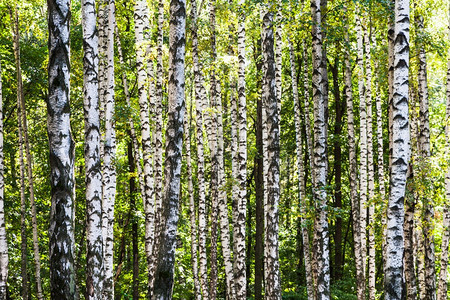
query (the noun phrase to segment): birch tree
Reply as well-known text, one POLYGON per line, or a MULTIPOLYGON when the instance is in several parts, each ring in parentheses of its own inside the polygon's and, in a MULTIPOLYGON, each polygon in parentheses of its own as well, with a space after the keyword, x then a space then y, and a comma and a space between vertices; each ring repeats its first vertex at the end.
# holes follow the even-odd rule
POLYGON ((166 135, 166 145, 164 175, 165 182, 164 189, 163 204, 164 225, 161 232, 161 242, 159 246, 158 257, 158 262, 155 273, 154 294, 153 299, 159 300, 168 299, 172 297, 175 256, 175 247, 178 218, 180 189, 181 163, 183 130, 183 123, 185 111, 185 105, 184 92, 185 78, 184 74, 185 68, 185 35, 186 9, 184 0, 171 0, 170 5, 169 50, 169 74, 168 97, 168 115, 166 135))
POLYGON ((330 295, 330 274, 329 251, 329 236, 327 214, 327 197, 326 188, 327 160, 326 156, 327 140, 326 109, 327 103, 327 87, 324 69, 326 69, 326 57, 323 56, 323 41, 321 17, 321 2, 318 0, 311 0, 312 29, 312 46, 313 68, 312 84, 313 90, 314 112, 314 136, 313 161, 314 195, 316 215, 314 225, 314 242, 316 249, 316 254, 315 271, 317 275, 316 290, 316 297, 322 300, 329 299, 330 295))
POLYGON ((386 243, 387 251, 385 275, 385 300, 402 299, 402 289, 403 267, 402 260, 404 248, 403 235, 404 209, 403 201, 405 196, 406 174, 410 153, 409 147, 408 102, 409 49, 409 0, 395 1, 394 50, 393 89, 392 113, 393 117, 391 126, 392 138, 392 160, 390 185, 391 185, 388 205, 387 218, 387 230, 386 243))
POLYGON ((3 142, 4 138, 3 129, 3 102, 2 79, 2 74, 1 61, 0 64, 0 300, 7 300, 7 290, 8 268, 9 261, 8 252, 8 245, 6 233, 4 202, 4 188, 5 184, 4 167, 4 163, 3 142))
POLYGON ((267 177, 265 189, 267 193, 265 206, 265 271, 265 299, 281 299, 281 288, 279 264, 278 241, 278 209, 280 192, 279 173, 279 120, 276 89, 275 74, 276 70, 274 48, 273 13, 268 8, 263 15, 262 42, 263 64, 263 91, 262 98, 264 111, 263 116, 266 132, 264 136, 267 152, 266 160, 268 163, 265 167, 267 171, 267 177))
POLYGON ((82 5, 82 16, 84 59, 84 104, 85 138, 86 206, 86 215, 87 231, 86 236, 87 246, 86 293, 88 299, 102 299, 103 283, 103 247, 102 224, 102 181, 100 152, 100 127, 99 108, 98 85, 98 38, 97 34, 95 1, 91 0, 83 0, 82 5))
POLYGON ((74 273, 74 190, 75 186, 74 173, 74 143, 71 132, 70 123, 70 112, 69 95, 70 87, 69 76, 70 64, 69 60, 70 54, 69 40, 70 0, 48 0, 48 6, 49 50, 48 79, 47 124, 49 141, 51 190, 51 206, 49 239, 50 249, 49 254, 50 268, 50 287, 51 299, 76 299, 76 291, 74 273))

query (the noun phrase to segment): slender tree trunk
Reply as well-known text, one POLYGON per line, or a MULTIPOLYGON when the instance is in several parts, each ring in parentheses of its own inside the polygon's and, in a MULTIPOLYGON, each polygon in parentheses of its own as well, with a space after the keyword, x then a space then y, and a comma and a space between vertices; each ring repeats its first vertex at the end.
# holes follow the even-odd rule
POLYGON ((149 110, 147 84, 148 76, 146 62, 146 48, 145 44, 149 37, 149 26, 147 2, 143 0, 138 0, 135 4, 134 11, 136 48, 137 52, 136 56, 138 89, 140 113, 142 146, 143 154, 144 191, 142 192, 144 205, 145 219, 145 250, 147 262, 148 280, 148 284, 149 294, 151 294, 153 277, 152 258, 154 240, 155 217, 153 199, 154 185, 152 167, 152 161, 149 110))
POLYGON ((87 260, 86 277, 86 294, 88 299, 102 299, 103 281, 103 248, 102 225, 102 185, 101 160, 99 151, 100 147, 100 128, 99 107, 98 84, 98 40, 96 24, 96 14, 95 1, 91 0, 83 0, 82 5, 83 42, 84 52, 84 110, 85 132, 85 148, 86 216, 87 234, 86 232, 87 247, 86 262, 87 260))
MULTIPOLYGON (((421 43, 418 57, 419 61, 418 80, 418 90, 420 109, 419 149, 420 153, 422 182, 425 182, 430 175, 427 171, 429 167, 428 162, 430 155, 430 139, 429 110, 428 97, 427 74, 427 66, 425 50, 421 43)), ((434 207, 433 200, 425 195, 422 199, 424 212, 422 226, 424 238, 425 276, 425 295, 426 299, 432 300, 436 299, 436 283, 435 258, 433 230, 434 207)), ((419 33, 424 31, 423 16, 417 16, 417 29, 419 33)))
POLYGON ((54 1, 56 0, 48 0, 49 52, 48 79, 49 85, 49 95, 47 105, 47 125, 48 129, 51 176, 51 206, 49 239, 50 249, 49 253, 50 267, 50 281, 51 299, 77 299, 75 280, 74 263, 74 191, 75 187, 74 168, 74 151, 75 147, 70 128, 70 112, 69 95, 70 87, 69 76, 70 64, 69 60, 70 54, 69 40, 70 0, 54 1))
POLYGON ((202 300, 201 293, 200 283, 198 275, 198 266, 197 251, 198 247, 197 242, 197 219, 195 205, 194 195, 194 191, 192 179, 192 171, 191 146, 191 137, 190 133, 191 125, 191 121, 192 115, 190 115, 189 123, 185 118, 184 126, 185 134, 185 146, 186 152, 187 172, 188 183, 189 205, 190 220, 191 240, 191 261, 193 270, 194 290, 194 300, 202 300))
POLYGON ((326 123, 327 101, 327 88, 324 69, 326 69, 326 57, 323 56, 323 49, 322 45, 323 41, 321 20, 321 5, 320 0, 311 0, 312 27, 313 75, 312 79, 314 108, 314 151, 313 158, 314 198, 316 202, 316 217, 314 225, 314 242, 316 255, 315 272, 317 277, 316 286, 316 295, 317 299, 324 300, 330 298, 330 274, 329 251, 329 233, 327 215, 327 193, 325 188, 326 184, 327 164, 327 127, 326 123))
POLYGON ((279 264, 278 241, 278 209, 280 192, 279 171, 279 121, 276 84, 276 71, 274 49, 273 13, 269 11, 264 12, 263 19, 262 49, 264 66, 263 81, 263 93, 262 98, 265 118, 266 130, 265 142, 267 151, 266 158, 268 165, 266 166, 267 174, 267 185, 265 189, 267 192, 266 202, 264 206, 265 220, 265 247, 264 251, 265 261, 265 299, 281 299, 281 288, 279 264))
POLYGON ((247 276, 245 268, 246 254, 245 240, 246 238, 246 227, 245 223, 246 219, 247 187, 247 116, 245 86, 245 42, 246 38, 245 31, 245 15, 239 15, 238 40, 238 59, 239 63, 238 80, 238 99, 237 122, 239 127, 238 140, 239 144, 238 153, 238 172, 237 176, 238 186, 237 211, 237 221, 234 229, 237 233, 234 242, 237 249, 235 259, 236 285, 236 299, 246 299, 247 293, 246 288, 247 276))
POLYGON ((403 266, 402 261, 404 249, 403 235, 404 207, 403 203, 405 195, 406 175, 410 153, 409 144, 408 107, 409 44, 409 0, 395 1, 395 24, 394 28, 395 54, 393 77, 392 128, 392 141, 396 141, 392 145, 391 187, 388 205, 387 220, 387 252, 385 278, 385 300, 402 299, 403 266))
MULTIPOLYGON (((303 158, 303 153, 301 133, 301 120, 300 116, 301 106, 298 97, 297 75, 294 60, 295 56, 292 42, 289 38, 288 43, 289 42, 291 74, 295 113, 296 144, 297 163, 298 181, 300 216, 301 235, 303 240, 303 253, 305 266, 308 300, 314 300, 314 288, 312 275, 311 262, 309 235, 306 220, 305 222, 306 210, 306 192, 304 183, 305 179, 305 170, 303 158)), ((304 63, 306 63, 305 59, 304 63)))
MULTIPOLYGON (((363 269, 364 261, 362 255, 361 242, 360 219, 359 215, 360 211, 358 195, 358 188, 357 159, 355 137, 355 124, 353 106, 352 74, 350 60, 350 52, 349 47, 345 47, 345 67, 344 71, 345 85, 345 91, 347 106, 347 124, 349 153, 349 169, 350 176, 349 180, 352 212, 354 243, 354 250, 356 269, 356 274, 357 294, 358 300, 365 300, 365 283, 363 269)), ((345 39, 347 45, 349 41, 348 28, 348 22, 346 22, 345 39)))
POLYGON ((0 66, 0 300, 7 300, 7 289, 8 267, 9 260, 8 255, 8 248, 6 230, 6 225, 4 205, 4 187, 5 183, 4 170, 3 133, 3 110, 2 77, 1 79, 2 74, 1 63, 0 66))
POLYGON ((17 72, 18 88, 18 98, 21 111, 21 121, 23 139, 27 164, 27 174, 29 189, 29 196, 31 208, 33 245, 33 252, 35 265, 36 295, 39 300, 43 299, 41 279, 41 268, 38 236, 37 221, 37 217, 34 193, 34 181, 32 171, 32 158, 28 134, 27 115, 26 116, 25 99, 23 89, 20 54, 20 45, 19 24, 17 7, 14 8, 14 17, 11 8, 10 13, 13 29, 14 36, 13 40, 14 48, 14 52, 17 72))
POLYGON ((114 0, 108 0, 105 14, 107 14, 107 26, 102 30, 105 30, 107 39, 106 45, 106 60, 107 64, 106 71, 104 95, 99 99, 104 102, 105 110, 105 129, 103 165, 102 164, 103 186, 102 216, 103 230, 104 272, 103 293, 103 297, 107 299, 113 299, 114 294, 113 250, 114 226, 114 208, 116 189, 116 170, 115 165, 116 147, 115 120, 114 116, 115 112, 114 85, 115 87, 114 76, 114 40, 115 18, 115 5, 114 0))
MULTIPOLYGON (((441 261, 440 263, 441 267, 439 276, 438 289, 438 300, 443 300, 447 299, 447 291, 448 257, 448 252, 450 237, 450 168, 448 165, 445 179, 446 195, 443 220, 444 218, 444 226, 445 230, 442 237, 441 250, 441 261)), ((450 55, 449 57, 447 67, 447 77, 446 94, 447 98, 446 119, 446 124, 445 122, 447 152, 450 144, 450 125, 449 121, 450 117, 450 55)), ((448 35, 450 39, 450 23, 449 28, 448 35)), ((450 5, 449 7, 449 17, 450 15, 450 5)))
MULTIPOLYGON (((374 163, 373 140, 373 134, 372 91, 372 77, 371 54, 371 37, 369 36, 370 24, 365 27, 364 33, 365 45, 365 51, 366 89, 365 94, 367 118, 367 150, 368 194, 368 283, 369 299, 375 299, 376 289, 375 285, 376 281, 375 258, 375 223, 374 219, 375 209, 375 186, 374 163)), ((365 15, 366 23, 369 23, 369 17, 367 12, 365 15)))
POLYGON ((169 65, 168 102, 168 115, 166 135, 166 144, 164 176, 165 180, 163 203, 163 217, 164 223, 161 232, 161 242, 159 246, 157 265, 155 275, 153 300, 162 300, 171 299, 173 289, 176 235, 179 212, 180 184, 182 151, 183 125, 185 110, 185 101, 184 92, 185 78, 184 74, 185 70, 185 27, 186 17, 184 0, 171 0, 170 4, 169 65))
POLYGON ((216 17, 215 13, 216 5, 216 0, 209 0, 209 13, 211 37, 210 36, 211 54, 210 91, 210 98, 211 108, 216 108, 217 110, 215 114, 216 120, 213 124, 213 128, 217 135, 217 150, 215 160, 213 157, 213 162, 216 166, 217 185, 214 187, 211 205, 211 226, 210 261, 210 277, 209 296, 211 300, 215 300, 217 292, 217 249, 218 229, 218 205, 226 194, 221 191, 225 184, 225 177, 222 176, 223 170, 223 130, 220 134, 220 130, 222 127, 222 110, 218 108, 221 107, 221 100, 218 88, 220 84, 216 76, 216 60, 217 56, 216 43, 216 17))

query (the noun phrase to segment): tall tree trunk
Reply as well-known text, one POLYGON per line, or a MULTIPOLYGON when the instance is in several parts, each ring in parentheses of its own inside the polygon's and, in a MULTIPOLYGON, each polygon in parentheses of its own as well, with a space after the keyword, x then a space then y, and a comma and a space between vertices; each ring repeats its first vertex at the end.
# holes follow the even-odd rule
POLYGON ((185 136, 186 162, 187 167, 188 189, 190 221, 191 239, 191 262, 193 270, 194 290, 194 300, 202 300, 201 293, 200 283, 198 275, 198 270, 197 247, 198 249, 197 240, 197 221, 194 196, 194 191, 192 179, 192 173, 191 146, 191 137, 190 133, 192 113, 189 117, 189 122, 185 118, 184 126, 185 136))
MULTIPOLYGON (((445 182, 446 191, 446 195, 443 220, 444 218, 444 226, 445 230, 442 237, 441 248, 441 261, 440 263, 441 267, 439 276, 438 289, 438 300, 443 300, 447 299, 447 291, 448 257, 448 253, 450 238, 450 166, 447 166, 445 182)), ((447 151, 448 151, 450 143, 450 126, 449 122, 450 116, 450 55, 448 59, 447 70, 447 77, 446 94, 447 98, 446 111, 446 120, 447 120, 445 128, 446 137, 447 151)), ((449 22, 449 27, 448 36, 450 39, 450 19, 449 22)), ((450 5, 448 13, 450 17, 450 5)))
MULTIPOLYGON (((344 71, 345 85, 345 91, 347 106, 347 124, 349 153, 349 169, 350 176, 349 180, 352 211, 352 217, 354 241, 354 250, 356 270, 356 274, 357 294, 358 300, 365 300, 365 283, 363 270, 364 261, 362 255, 361 242, 360 219, 359 215, 360 211, 358 189, 357 159, 355 137, 355 125, 353 103, 352 74, 350 60, 350 51, 348 45, 344 50, 345 60, 345 67, 344 71)), ((349 41, 348 28, 348 21, 344 24, 346 28, 345 41, 347 45, 349 41)))
POLYGON ((387 234, 386 241, 387 252, 385 278, 385 300, 401 299, 403 290, 402 284, 403 272, 403 266, 402 261, 404 249, 403 234, 405 186, 406 184, 406 174, 410 153, 409 145, 408 106, 409 45, 409 0, 395 1, 395 22, 394 31, 395 54, 393 79, 392 126, 391 130, 393 143, 392 147, 391 186, 388 205, 387 220, 387 234))
POLYGON ((5 186, 4 168, 3 135, 3 110, 2 77, 1 79, 2 74, 1 63, 0 66, 0 300, 7 300, 7 289, 8 267, 9 260, 8 255, 8 248, 6 232, 6 225, 4 205, 4 184, 5 186))
POLYGON ((74 191, 75 187, 74 168, 75 147, 70 128, 70 114, 69 93, 70 89, 69 74, 70 67, 69 26, 71 13, 70 8, 70 0, 48 0, 49 56, 48 74, 49 78, 49 93, 47 105, 47 125, 48 129, 51 177, 51 207, 49 237, 50 250, 49 254, 50 268, 50 281, 51 299, 77 299, 75 280, 74 263, 74 191))
POLYGON ((105 12, 108 22, 105 28, 107 40, 106 45, 106 58, 107 66, 106 71, 104 95, 100 95, 100 101, 104 101, 105 111, 105 129, 103 163, 102 167, 103 183, 102 219, 103 229, 104 272, 103 297, 107 299, 113 299, 114 295, 114 287, 113 256, 114 220, 114 208, 116 189, 116 170, 115 166, 116 146, 115 121, 114 114, 115 109, 114 88, 115 84, 114 79, 114 41, 115 19, 115 4, 114 0, 108 0, 105 12))
POLYGON ((360 226, 361 252, 363 263, 363 272, 364 280, 366 283, 367 256, 367 242, 366 238, 367 236, 366 232, 367 226, 367 207, 368 197, 367 193, 368 187, 368 166, 367 161, 368 157, 367 138, 367 114, 365 96, 367 83, 365 82, 364 71, 365 71, 364 64, 364 45, 363 26, 361 20, 361 7, 357 5, 356 25, 357 35, 357 50, 358 80, 360 123, 360 158, 359 171, 360 175, 359 179, 360 187, 360 218, 359 222, 360 226))
POLYGON ((201 295, 206 299, 209 295, 207 285, 207 251, 206 247, 207 231, 206 200, 205 181, 205 168, 204 155, 203 132, 203 110, 206 100, 206 91, 203 84, 203 76, 201 72, 198 54, 197 21, 197 11, 196 0, 191 1, 191 15, 192 27, 191 31, 192 39, 192 51, 194 75, 195 87, 196 126, 197 142, 197 163, 198 197, 198 213, 199 247, 199 279, 201 287, 201 295))
POLYGON ((369 299, 375 299, 376 289, 375 285, 376 281, 375 258, 375 223, 374 219, 375 209, 375 186, 373 140, 372 88, 372 77, 371 54, 371 38, 369 35, 371 30, 370 26, 368 13, 366 11, 365 18, 367 24, 364 29, 365 49, 365 54, 366 86, 365 97, 367 117, 367 153, 368 205, 368 283, 369 299))
POLYGON ((95 0, 82 0, 82 17, 83 37, 84 57, 83 61, 84 75, 84 110, 85 132, 85 163, 86 203, 86 235, 87 247, 86 262, 87 266, 86 273, 86 294, 88 299, 102 299, 103 283, 103 248, 102 225, 102 185, 101 160, 99 151, 100 147, 100 126, 99 107, 98 84, 98 38, 97 33, 95 0))
POLYGON ((262 49, 264 66, 263 81, 263 93, 262 98, 265 114, 263 113, 266 132, 265 141, 267 151, 266 158, 268 165, 266 166, 267 174, 267 185, 265 189, 267 192, 266 202, 264 206, 265 219, 265 249, 264 253, 265 259, 265 299, 281 299, 281 288, 279 264, 278 241, 278 209, 280 192, 279 171, 280 148, 279 139, 279 121, 276 84, 276 71, 274 49, 273 13, 268 10, 263 15, 262 49))
POLYGON ((145 250, 147 262, 148 280, 148 286, 149 294, 151 294, 153 278, 152 257, 154 242, 154 237, 155 217, 153 201, 154 184, 152 168, 152 161, 150 127, 149 110, 147 83, 148 78, 146 60, 147 49, 145 45, 149 37, 149 26, 147 2, 143 0, 137 0, 134 9, 136 52, 137 74, 141 127, 141 132, 143 156, 144 190, 141 194, 146 196, 143 197, 145 217, 145 250))
POLYGON ((185 78, 184 74, 185 70, 185 24, 186 20, 185 5, 185 0, 171 0, 170 4, 169 63, 168 102, 168 115, 166 135, 166 145, 164 175, 165 182, 163 200, 163 217, 164 223, 161 232, 161 242, 159 246, 158 257, 155 275, 154 288, 154 294, 152 299, 159 300, 171 299, 173 289, 176 235, 179 212, 180 182, 181 170, 183 127, 183 123, 185 111, 185 101, 184 92, 185 78))
POLYGON ((235 253, 236 291, 236 299, 246 299, 247 294, 246 285, 247 279, 246 269, 246 249, 245 245, 246 233, 246 227, 245 223, 246 219, 247 187, 247 115, 245 86, 245 42, 246 38, 245 31, 245 15, 239 15, 238 38, 238 59, 239 63, 238 80, 238 98, 237 123, 239 127, 238 140, 238 172, 237 176, 238 186, 237 209, 237 221, 234 229, 237 234, 234 243, 237 249, 235 253))
MULTIPOLYGON (((425 50, 421 43, 418 57, 419 61, 418 80, 418 90, 420 110, 419 117, 420 122, 419 139, 419 148, 420 154, 422 182, 426 182, 429 176, 428 169, 428 162, 430 155, 430 136, 429 113, 427 75, 427 66, 425 50)), ((435 258, 433 230, 433 223, 434 213, 433 200, 426 195, 422 199, 424 212, 422 226, 424 238, 425 276, 425 298, 432 300, 436 299, 435 258)), ((424 32, 423 16, 417 16, 417 29, 419 33, 424 32)))
MULTIPOLYGON (((295 65, 295 55, 292 41, 288 39, 290 54, 291 78, 292 83, 294 104, 295 118, 296 140, 297 167, 298 177, 299 204, 300 208, 300 220, 301 234, 303 241, 303 252, 306 276, 308 300, 314 300, 314 288, 312 275, 311 262, 310 248, 309 235, 306 220, 305 222, 306 210, 306 192, 304 183, 305 179, 305 170, 303 158, 303 153, 301 131, 301 119, 300 117, 301 105, 298 98, 298 94, 297 75, 295 65)), ((306 63, 305 59, 304 63, 306 63)))
POLYGON ((327 127, 326 123, 327 101, 327 87, 325 75, 326 59, 323 55, 323 43, 321 9, 321 4, 320 0, 311 0, 312 28, 313 73, 312 80, 314 107, 314 144, 313 165, 314 195, 316 214, 314 225, 314 242, 316 253, 315 271, 317 279, 316 283, 316 298, 322 300, 329 299, 330 295, 330 274, 329 251, 329 230, 327 216, 327 193, 325 188, 326 184, 327 164, 327 127))
POLYGON ((36 295, 39 300, 43 299, 42 285, 41 280, 41 266, 38 236, 37 221, 37 216, 34 192, 34 181, 32 171, 32 162, 33 162, 28 134, 27 115, 26 116, 25 99, 23 89, 20 53, 20 45, 19 24, 17 7, 14 8, 14 17, 11 8, 10 11, 11 21, 13 21, 13 30, 14 36, 13 41, 14 47, 14 51, 17 73, 17 79, 18 83, 17 86, 18 98, 21 111, 21 119, 23 139, 25 147, 25 152, 27 164, 27 174, 29 189, 29 196, 31 209, 32 225, 33 247, 33 251, 35 266, 36 295))

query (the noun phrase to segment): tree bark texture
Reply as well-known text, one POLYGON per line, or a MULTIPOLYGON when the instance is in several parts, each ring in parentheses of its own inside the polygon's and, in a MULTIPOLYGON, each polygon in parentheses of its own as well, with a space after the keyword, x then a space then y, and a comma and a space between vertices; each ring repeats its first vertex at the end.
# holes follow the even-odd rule
POLYGON ((313 157, 314 199, 316 203, 315 207, 314 238, 314 243, 316 251, 315 271, 317 279, 316 283, 316 298, 320 300, 330 299, 330 274, 329 251, 329 227, 327 217, 327 194, 326 190, 327 160, 327 127, 326 123, 327 101, 327 82, 325 70, 326 68, 326 57, 323 56, 323 45, 321 4, 320 0, 311 0, 312 27, 312 42, 313 72, 312 79, 314 110, 314 138, 313 157))
POLYGON ((266 202, 264 206, 265 210, 265 271, 265 299, 281 299, 281 288, 279 264, 278 241, 278 232, 279 228, 278 219, 278 210, 280 193, 279 170, 280 155, 278 102, 276 86, 276 72, 274 48, 273 13, 268 10, 263 14, 263 21, 262 48, 264 69, 263 76, 263 92, 262 97, 265 120, 264 120, 266 132, 265 141, 267 152, 266 160, 269 164, 266 166, 267 174, 265 191, 267 192, 266 202))
POLYGON ((98 44, 96 10, 94 0, 82 0, 82 20, 84 57, 83 61, 84 75, 84 100, 83 105, 84 109, 85 135, 85 168, 86 198, 86 240, 87 244, 86 261, 86 294, 88 299, 103 299, 102 295, 103 287, 103 247, 102 224, 102 180, 100 150, 100 127, 99 106, 98 83, 98 44))
POLYGON ((409 146, 408 95, 409 53, 409 0, 395 1, 394 51, 393 90, 392 113, 393 117, 391 126, 392 138, 392 160, 390 186, 391 185, 388 205, 387 220, 387 230, 386 243, 387 251, 385 277, 385 300, 401 299, 403 289, 402 285, 403 271, 403 264, 402 264, 404 248, 403 228, 404 216, 404 203, 406 179, 406 174, 410 153, 409 146))
POLYGON ((47 123, 49 143, 49 158, 51 173, 50 177, 51 187, 51 207, 49 237, 50 285, 51 299, 77 299, 75 282, 74 261, 74 193, 75 186, 74 173, 74 143, 71 132, 70 123, 70 110, 69 97, 70 85, 69 81, 70 71, 69 23, 71 14, 70 7, 70 0, 48 0, 48 16, 49 38, 48 44, 49 50, 48 79, 47 123))
POLYGON ((157 300, 171 299, 173 289, 176 235, 179 212, 180 185, 181 169, 183 129, 183 123, 185 111, 185 101, 184 92, 185 78, 184 74, 185 68, 185 34, 186 12, 186 4, 184 0, 171 0, 170 4, 169 53, 169 72, 168 95, 168 117, 167 121, 164 175, 163 216, 164 222, 161 233, 161 242, 159 246, 157 265, 155 271, 154 294, 152 299, 157 300))

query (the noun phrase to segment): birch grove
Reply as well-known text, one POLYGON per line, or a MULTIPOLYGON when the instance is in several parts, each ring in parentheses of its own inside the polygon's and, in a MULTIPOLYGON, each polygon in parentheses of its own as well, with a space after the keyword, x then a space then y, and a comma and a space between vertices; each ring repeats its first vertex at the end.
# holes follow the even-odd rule
POLYGON ((331 0, 291 1, 206 0, 184 1, 66 0, 0 1, 0 44, 0 299, 256 299, 448 299, 448 271, 450 178, 448 162, 450 100, 448 33, 449 3, 424 0, 375 1, 339 3, 331 0))

